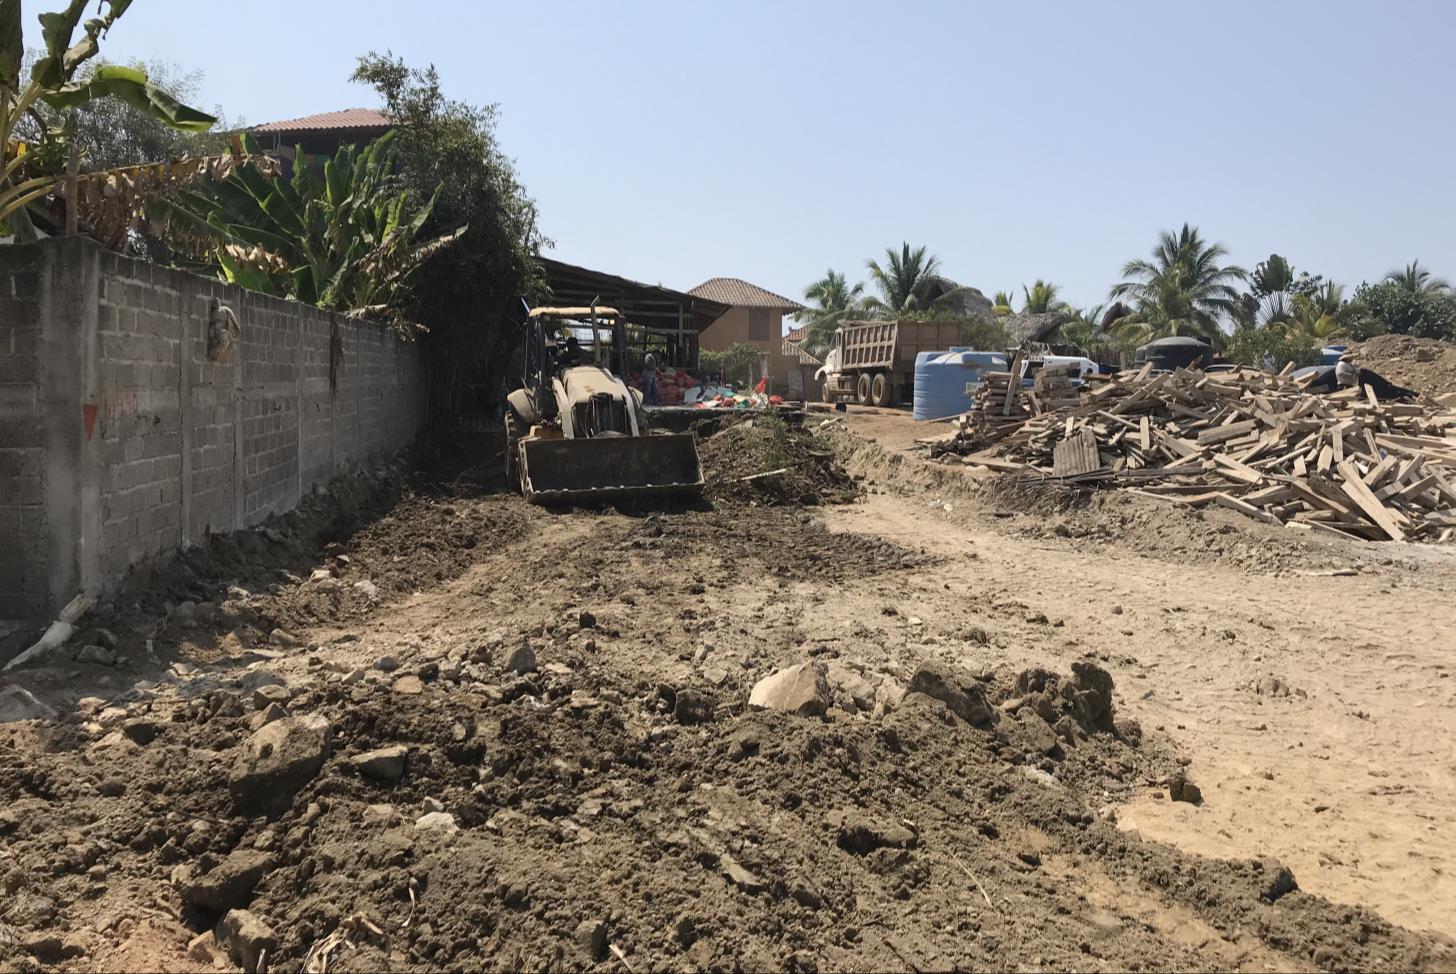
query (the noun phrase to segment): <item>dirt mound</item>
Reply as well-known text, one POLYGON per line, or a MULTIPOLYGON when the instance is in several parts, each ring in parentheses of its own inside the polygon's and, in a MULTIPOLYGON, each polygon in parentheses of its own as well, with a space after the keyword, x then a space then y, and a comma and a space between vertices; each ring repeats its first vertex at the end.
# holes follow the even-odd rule
POLYGON ((1374 337, 1354 347, 1352 351, 1354 360, 1361 366, 1373 370, 1395 383, 1432 397, 1456 393, 1456 343, 1404 335, 1388 334, 1374 337))
POLYGON ((859 493, 854 481, 840 466, 830 443, 798 426, 791 426, 772 413, 741 421, 721 429, 701 442, 700 448, 709 499, 717 503, 765 505, 839 503, 850 501, 859 493))
POLYGON ((1236 959, 1091 905, 1065 876, 1094 867, 1114 881, 1148 884, 1225 937, 1249 939, 1241 956, 1279 953, 1321 966, 1416 969, 1451 965, 1455 956, 1366 912, 1303 895, 1278 863, 1193 860, 1120 833, 1101 809, 1106 791, 1172 763, 1139 745, 1135 727, 1113 724, 1111 679, 1097 667, 1001 674, 936 673, 880 718, 834 709, 817 719, 746 708, 740 694, 621 680, 566 637, 533 640, 540 670, 513 677, 479 654, 447 654, 407 685, 385 673, 346 683, 320 669, 287 681, 292 714, 324 716, 332 726, 333 751, 319 773, 275 819, 239 817, 227 803, 225 781, 258 710, 246 693, 220 692, 201 702, 164 699, 49 730, 49 746, 24 759, 0 745, 0 795, 7 899, 0 963, 24 965, 33 956, 68 970, 104 966, 89 939, 171 876, 185 924, 206 932, 229 903, 248 908, 277 934, 276 969, 295 969, 326 951, 332 968, 377 970, 586 968, 612 964, 614 949, 637 969, 748 967, 756 968, 1149 967, 1176 969, 1230 965, 1236 959), (399 780, 361 771, 355 756, 392 745, 407 749, 399 780), (984 726, 974 726, 942 699, 955 693, 988 702, 984 726), (675 699, 694 693, 691 725, 675 699), (80 754, 107 760, 78 772, 80 754))

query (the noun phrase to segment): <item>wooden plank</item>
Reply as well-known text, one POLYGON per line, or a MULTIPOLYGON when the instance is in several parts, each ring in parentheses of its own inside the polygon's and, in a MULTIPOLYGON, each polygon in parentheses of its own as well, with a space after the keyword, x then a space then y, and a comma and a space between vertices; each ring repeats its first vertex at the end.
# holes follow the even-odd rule
POLYGON ((1220 473, 1234 480, 1249 484, 1259 484, 1264 478, 1261 472, 1252 468, 1225 454, 1217 453, 1213 455, 1214 462, 1218 465, 1220 473))
POLYGON ((1406 536, 1396 515, 1374 496, 1361 478, 1353 463, 1345 460, 1338 468, 1343 478, 1341 488, 1360 508, 1363 512, 1393 540, 1404 541, 1406 536))
POLYGON ((1224 492, 1218 492, 1212 500, 1218 505, 1245 515, 1254 519, 1277 525, 1283 524, 1277 518, 1267 512, 1255 507, 1224 492))
POLYGON ((1139 425, 1140 448, 1145 452, 1151 451, 1151 424, 1150 417, 1145 415, 1140 418, 1139 425))

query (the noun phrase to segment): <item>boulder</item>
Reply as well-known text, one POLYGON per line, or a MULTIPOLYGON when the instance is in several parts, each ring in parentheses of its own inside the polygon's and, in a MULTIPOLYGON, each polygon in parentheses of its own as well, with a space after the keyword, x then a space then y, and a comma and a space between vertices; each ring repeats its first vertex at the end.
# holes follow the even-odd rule
POLYGON ((230 959, 247 974, 253 974, 265 968, 266 962, 278 949, 278 938, 272 929, 257 915, 245 909, 232 909, 225 914, 215 932, 216 941, 225 949, 230 959))
POLYGON ((850 712, 857 710, 869 711, 874 707, 876 693, 876 688, 863 674, 836 662, 832 662, 826 665, 826 678, 836 698, 840 700, 842 708, 850 712), (851 706, 843 707, 843 702, 848 702, 851 706))
POLYGON ((713 719, 716 701, 712 694, 691 688, 682 688, 675 693, 673 716, 677 722, 690 725, 709 722, 713 719))
POLYGON ((415 822, 416 830, 450 834, 460 831, 452 814, 446 812, 429 812, 419 817, 415 822))
POLYGON ((254 849, 234 850, 227 858, 204 872, 192 865, 179 866, 172 878, 186 907, 196 911, 212 914, 223 914, 230 910, 245 908, 252 899, 255 886, 273 867, 273 859, 268 853, 254 849))
POLYGON ((807 662, 783 669, 757 682, 751 690, 748 702, 750 706, 778 710, 803 716, 823 716, 833 700, 823 665, 816 662, 807 662))
POLYGON ((19 686, 0 688, 0 724, 20 721, 53 719, 58 715, 55 710, 37 698, 27 690, 19 686))
POLYGON ((517 675, 524 675, 537 672, 537 663, 533 648, 528 641, 524 641, 512 651, 507 658, 503 668, 505 672, 517 675))
POLYGON ((975 726, 987 726, 993 721, 993 712, 979 686, 974 684, 963 688, 951 673, 939 667, 923 667, 914 673, 908 687, 908 693, 920 693, 942 702, 958 717, 975 726))
POLYGON ((236 808, 242 813, 279 812, 291 804, 294 795, 317 775, 331 751, 332 729, 328 721, 320 715, 282 718, 264 726, 246 740, 229 776, 229 788, 236 808))
POLYGON ((253 704, 256 710, 266 710, 270 705, 275 704, 286 706, 292 698, 292 693, 286 686, 279 684, 274 684, 257 687, 253 692, 253 704))
POLYGON ((115 650, 96 644, 88 644, 80 648, 74 656, 77 662, 97 665, 110 666, 115 665, 117 658, 115 650))
POLYGON ((348 762, 364 776, 383 782, 397 782, 404 774, 408 750, 407 746, 397 745, 367 752, 351 757, 348 762))

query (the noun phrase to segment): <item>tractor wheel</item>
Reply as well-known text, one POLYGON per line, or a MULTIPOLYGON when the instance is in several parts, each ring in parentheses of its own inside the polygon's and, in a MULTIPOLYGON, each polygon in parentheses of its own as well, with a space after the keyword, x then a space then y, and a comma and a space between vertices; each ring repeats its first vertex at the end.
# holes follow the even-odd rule
POLYGON ((505 476, 506 484, 509 489, 519 491, 522 487, 519 467, 520 441, 525 432, 523 422, 513 409, 507 406, 505 412, 504 424, 505 440, 505 476))
POLYGON ((878 407, 886 407, 890 405, 893 397, 893 387, 891 381, 885 373, 876 373, 873 377, 871 385, 871 403, 878 407))
POLYGON ((864 405, 869 404, 871 400, 871 388, 872 382, 869 373, 861 373, 858 377, 856 387, 856 400, 859 404, 864 405))

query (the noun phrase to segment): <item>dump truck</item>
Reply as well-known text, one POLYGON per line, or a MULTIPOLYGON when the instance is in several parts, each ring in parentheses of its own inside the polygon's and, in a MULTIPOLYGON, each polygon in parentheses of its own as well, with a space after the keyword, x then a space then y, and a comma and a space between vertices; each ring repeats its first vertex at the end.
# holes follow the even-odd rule
POLYGON ((907 401, 913 393, 916 354, 925 351, 943 351, 963 343, 962 324, 956 321, 898 321, 846 321, 838 328, 835 344, 828 354, 825 366, 818 374, 823 380, 823 399, 827 402, 849 401, 880 406, 888 406, 907 401))
POLYGON ((693 433, 651 433, 641 391, 628 386, 621 377, 629 373, 625 323, 615 308, 595 307, 541 307, 530 309, 522 326, 524 375, 521 387, 508 394, 504 414, 506 480, 534 504, 573 504, 660 497, 700 496, 705 484, 693 433))

